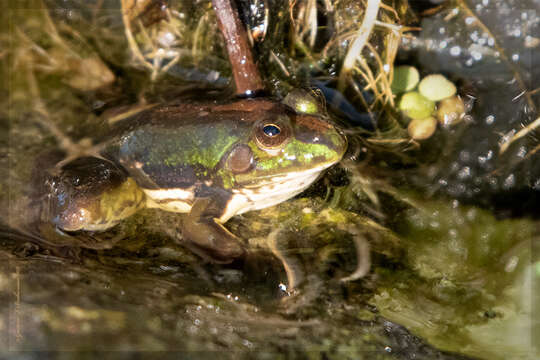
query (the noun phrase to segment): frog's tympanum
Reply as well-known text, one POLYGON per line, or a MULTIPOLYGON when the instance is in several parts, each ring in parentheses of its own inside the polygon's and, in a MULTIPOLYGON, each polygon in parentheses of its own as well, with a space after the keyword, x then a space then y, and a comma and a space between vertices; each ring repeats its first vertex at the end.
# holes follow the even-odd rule
POLYGON ((228 262, 243 255, 245 250, 242 242, 222 225, 234 215, 275 205, 288 199, 303 191, 327 168, 340 160, 346 149, 346 138, 322 116, 312 111, 315 107, 309 106, 310 111, 301 111, 305 107, 305 99, 300 99, 296 107, 294 98, 289 98, 283 103, 265 99, 246 99, 222 105, 217 104, 165 105, 142 112, 128 122, 120 132, 104 142, 98 156, 78 158, 62 166, 48 182, 50 189, 47 207, 47 215, 58 228, 65 231, 100 231, 110 228, 143 207, 149 207, 188 214, 183 223, 183 237, 191 249, 203 257, 216 262, 228 262))

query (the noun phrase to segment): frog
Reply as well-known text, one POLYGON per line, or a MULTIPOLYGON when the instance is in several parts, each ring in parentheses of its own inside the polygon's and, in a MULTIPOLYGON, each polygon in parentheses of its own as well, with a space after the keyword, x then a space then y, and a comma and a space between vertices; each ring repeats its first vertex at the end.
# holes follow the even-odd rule
MULTIPOLYGON (((223 225, 235 215, 276 205, 297 195, 305 190, 327 169, 341 160, 347 150, 347 138, 339 127, 332 123, 316 99, 306 92, 293 91, 283 100, 264 98, 248 98, 222 103, 172 103, 149 108, 126 120, 87 155, 81 156, 56 166, 46 181, 47 193, 41 215, 61 233, 100 232, 110 229, 143 208, 155 208, 165 211, 185 214, 182 225, 183 244, 200 257, 214 263, 228 263, 247 254, 246 243, 223 225)), ((83 247, 99 248, 99 243, 87 244, 83 247)))

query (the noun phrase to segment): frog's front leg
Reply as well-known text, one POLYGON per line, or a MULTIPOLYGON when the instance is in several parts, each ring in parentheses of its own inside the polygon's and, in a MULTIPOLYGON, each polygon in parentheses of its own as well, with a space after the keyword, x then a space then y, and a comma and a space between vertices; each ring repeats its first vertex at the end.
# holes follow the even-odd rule
POLYGON ((239 238, 234 235, 225 228, 219 220, 222 216, 226 207, 224 201, 220 201, 216 196, 196 198, 190 212, 184 221, 183 228, 183 237, 187 241, 186 245, 193 251, 205 259, 217 263, 227 263, 232 261, 245 255, 246 251, 239 238))

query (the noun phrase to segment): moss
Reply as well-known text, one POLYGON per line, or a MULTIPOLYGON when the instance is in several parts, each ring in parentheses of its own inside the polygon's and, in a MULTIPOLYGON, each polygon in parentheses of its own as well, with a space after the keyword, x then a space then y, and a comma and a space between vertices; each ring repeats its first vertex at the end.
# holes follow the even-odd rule
POLYGON ((498 220, 491 213, 474 207, 456 206, 438 201, 416 201, 415 207, 407 210, 397 230, 406 251, 405 268, 390 272, 386 269, 375 269, 381 280, 372 302, 384 316, 407 327, 439 348, 451 351, 457 351, 473 356, 480 354, 489 358, 503 359, 526 348, 526 344, 517 338, 500 347, 489 341, 497 331, 511 337, 513 333, 523 331, 517 319, 530 312, 523 300, 528 287, 520 278, 525 276, 530 259, 529 246, 534 233, 534 225, 531 221, 518 219, 498 220), (467 348, 463 349, 463 344, 468 344, 467 348))

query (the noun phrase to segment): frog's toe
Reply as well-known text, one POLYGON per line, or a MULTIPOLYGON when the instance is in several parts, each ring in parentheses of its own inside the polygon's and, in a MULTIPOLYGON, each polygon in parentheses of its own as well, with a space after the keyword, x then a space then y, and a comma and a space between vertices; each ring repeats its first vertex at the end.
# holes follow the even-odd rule
POLYGON ((197 223, 191 224, 188 220, 184 225, 183 232, 183 236, 187 246, 193 251, 206 260, 216 263, 229 263, 236 259, 243 257, 246 251, 240 240, 220 224, 213 219, 200 219, 197 223))
POLYGON ((189 236, 184 230, 184 238, 187 240, 186 245, 192 251, 207 261, 220 264, 228 264, 236 259, 244 257, 246 253, 245 249, 237 239, 232 240, 228 239, 224 241, 222 239, 212 238, 202 239, 199 235, 196 239, 189 236))
POLYGON ((205 248, 201 247, 194 243, 188 244, 189 249, 201 257, 205 260, 213 263, 222 264, 226 264, 230 263, 235 260, 244 256, 246 252, 242 246, 230 246, 225 249, 205 248))

